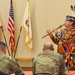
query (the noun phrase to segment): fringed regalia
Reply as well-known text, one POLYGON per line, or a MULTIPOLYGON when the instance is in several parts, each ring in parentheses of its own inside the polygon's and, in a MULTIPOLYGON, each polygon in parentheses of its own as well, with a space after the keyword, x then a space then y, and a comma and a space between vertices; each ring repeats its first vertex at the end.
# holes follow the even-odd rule
POLYGON ((66 69, 73 69, 74 71, 75 67, 75 28, 73 28, 73 29, 67 32, 68 31, 64 31, 60 33, 57 33, 55 36, 55 37, 52 38, 53 42, 58 45, 58 51, 57 52, 63 55, 65 63, 66 69))

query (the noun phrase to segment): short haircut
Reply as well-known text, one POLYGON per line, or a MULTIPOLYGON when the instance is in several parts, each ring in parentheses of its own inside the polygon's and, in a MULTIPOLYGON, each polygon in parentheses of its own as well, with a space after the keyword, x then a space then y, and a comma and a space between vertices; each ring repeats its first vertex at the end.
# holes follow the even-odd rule
POLYGON ((3 42, 0 41, 0 50, 1 50, 5 49, 7 45, 3 42))

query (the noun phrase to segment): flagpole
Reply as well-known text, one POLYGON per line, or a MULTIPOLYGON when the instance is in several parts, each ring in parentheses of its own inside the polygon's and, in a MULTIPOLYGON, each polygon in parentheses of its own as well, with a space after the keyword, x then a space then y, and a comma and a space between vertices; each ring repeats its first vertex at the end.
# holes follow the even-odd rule
POLYGON ((15 58, 17 50, 19 40, 22 29, 22 25, 20 28, 19 35, 17 41, 14 52, 14 58, 15 58))
POLYGON ((10 56, 10 54, 9 50, 6 39, 4 32, 3 27, 1 29, 3 33, 4 39, 6 43, 9 56, 10 56))
MULTIPOLYGON (((13 58, 13 51, 11 49, 11 55, 13 58)), ((13 1, 11 0, 11 5, 13 5, 13 1)), ((11 9, 11 8, 10 7, 10 9, 11 9)))

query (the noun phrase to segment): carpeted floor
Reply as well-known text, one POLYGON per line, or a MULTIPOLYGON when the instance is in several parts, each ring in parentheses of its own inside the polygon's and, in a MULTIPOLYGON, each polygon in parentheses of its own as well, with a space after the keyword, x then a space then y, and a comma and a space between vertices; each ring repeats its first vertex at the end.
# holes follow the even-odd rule
MULTIPOLYGON (((24 71, 25 75, 33 75, 32 71, 24 71)), ((70 71, 70 74, 67 75, 75 75, 75 71, 70 71)), ((14 75, 16 74, 12 74, 10 75, 14 75)))
POLYGON ((25 75, 33 75, 32 71, 25 71, 25 73, 24 71, 25 75))
MULTIPOLYGON (((25 75, 33 75, 32 71, 24 71, 25 75)), ((12 74, 10 75, 14 75, 16 74, 12 74)))
MULTIPOLYGON (((32 71, 25 71, 25 73, 24 71, 25 75, 33 75, 32 71)), ((67 75, 75 75, 75 71, 70 71, 70 74, 67 75)))
POLYGON ((75 71, 70 71, 70 74, 67 75, 75 75, 75 71))

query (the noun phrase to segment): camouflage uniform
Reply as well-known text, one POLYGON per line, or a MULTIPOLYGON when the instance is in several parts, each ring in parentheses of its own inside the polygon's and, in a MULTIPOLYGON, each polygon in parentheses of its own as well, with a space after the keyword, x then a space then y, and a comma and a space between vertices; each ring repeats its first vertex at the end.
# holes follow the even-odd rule
MULTIPOLYGON (((50 50, 48 50, 44 51, 44 52, 40 54, 35 57, 34 56, 33 63, 33 72, 34 74, 38 73, 48 73, 52 75, 64 75, 65 71, 65 67, 63 57, 59 54, 55 52, 50 50)), ((40 74, 42 75, 44 74, 40 74)))
POLYGON ((19 65, 15 59, 9 56, 7 56, 1 52, 0 53, 0 71, 2 71, 8 74, 9 75, 12 73, 15 73, 15 75, 19 75, 23 74, 23 72, 19 65))

